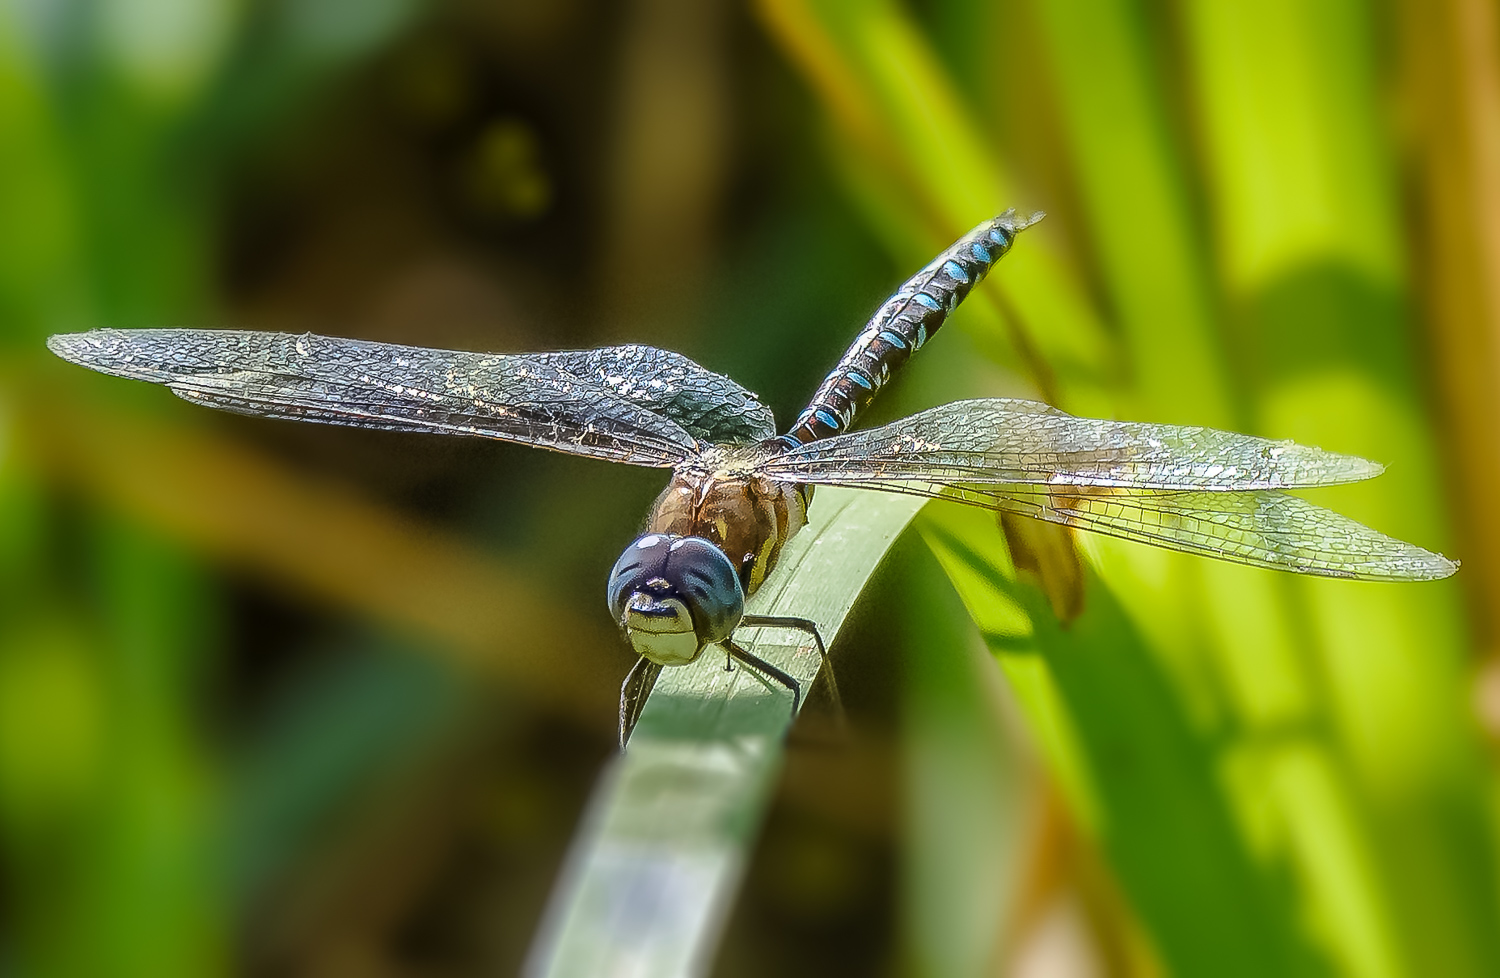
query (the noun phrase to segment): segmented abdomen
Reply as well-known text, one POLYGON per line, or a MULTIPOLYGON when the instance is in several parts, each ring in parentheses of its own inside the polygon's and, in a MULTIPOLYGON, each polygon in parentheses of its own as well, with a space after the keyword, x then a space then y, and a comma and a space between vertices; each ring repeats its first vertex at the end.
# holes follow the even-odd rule
POLYGON ((872 400, 882 386, 944 323, 948 316, 990 269, 1010 248, 1017 233, 1042 218, 1040 211, 1023 220, 1012 209, 972 230, 904 284, 878 310, 825 380, 783 440, 801 444, 846 431, 859 411, 872 400))

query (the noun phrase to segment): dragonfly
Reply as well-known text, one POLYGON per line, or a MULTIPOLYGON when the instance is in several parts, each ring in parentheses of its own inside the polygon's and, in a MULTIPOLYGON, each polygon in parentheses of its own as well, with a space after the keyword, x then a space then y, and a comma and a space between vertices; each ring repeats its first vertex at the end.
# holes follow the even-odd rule
POLYGON ((734 641, 739 627, 783 627, 808 633, 827 667, 828 653, 814 622, 799 617, 746 614, 744 602, 773 573, 784 544, 804 525, 816 485, 842 486, 943 499, 1193 554, 1298 574, 1369 581, 1430 581, 1454 574, 1458 563, 1305 501, 1287 490, 1363 481, 1383 471, 1379 463, 1298 444, 1203 427, 1080 418, 1041 402, 1007 398, 962 399, 876 428, 854 430, 854 418, 932 336, 1024 231, 1042 217, 1009 210, 971 230, 910 279, 878 308, 785 434, 755 393, 677 353, 634 344, 579 351, 508 354, 451 351, 315 335, 204 329, 106 329, 50 336, 48 347, 61 358, 107 374, 164 385, 184 400, 236 413, 382 430, 471 436, 525 444, 579 456, 673 470, 640 535, 625 550, 608 576, 606 604, 638 659, 622 686, 619 724, 622 750, 662 667, 693 663, 712 646, 788 688, 795 716, 802 693, 797 680, 734 641))

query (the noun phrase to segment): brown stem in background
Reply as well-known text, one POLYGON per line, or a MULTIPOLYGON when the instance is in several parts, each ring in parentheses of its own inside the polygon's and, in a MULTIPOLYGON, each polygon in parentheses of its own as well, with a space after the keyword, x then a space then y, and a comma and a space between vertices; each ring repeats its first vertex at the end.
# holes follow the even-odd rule
POLYGON ((1438 390, 1447 419, 1449 465, 1459 524, 1457 555, 1464 560, 1464 574, 1473 602, 1480 648, 1494 656, 1500 639, 1500 508, 1493 505, 1493 487, 1500 484, 1500 25, 1489 0, 1443 0, 1403 4, 1400 36, 1405 44, 1407 101, 1419 204, 1415 222, 1425 240, 1412 252, 1426 260, 1416 271, 1421 276, 1438 390))
POLYGON ((638 0, 628 5, 620 47, 609 221, 601 301, 605 316, 621 339, 638 339, 649 324, 653 335, 661 335, 662 321, 673 322, 687 312, 711 257, 715 222, 726 180, 731 110, 726 48, 730 8, 721 0, 638 0))

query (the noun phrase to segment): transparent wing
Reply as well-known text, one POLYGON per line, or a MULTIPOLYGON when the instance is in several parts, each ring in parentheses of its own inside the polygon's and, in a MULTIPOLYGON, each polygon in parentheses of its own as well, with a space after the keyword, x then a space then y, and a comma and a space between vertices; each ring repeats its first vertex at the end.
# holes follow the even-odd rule
POLYGON ((1448 577, 1458 569, 1457 562, 1380 533, 1346 517, 1280 491, 1214 492, 1067 487, 964 485, 880 482, 866 484, 866 488, 917 494, 1022 515, 1174 550, 1260 567, 1326 577, 1387 581, 1430 580, 1448 577))
POLYGON ((922 412, 885 426, 816 441, 766 460, 759 468, 769 476, 790 481, 823 484, 865 485, 911 480, 942 483, 1005 483, 1194 490, 1253 490, 1327 485, 1368 479, 1384 470, 1375 462, 1304 446, 1201 427, 1109 421, 1074 417, 1042 403, 1005 399, 959 401, 922 412))
POLYGON ((456 434, 498 439, 645 466, 670 467, 697 452, 697 440, 678 423, 554 365, 543 356, 517 356, 445 351, 315 335, 190 329, 104 330, 50 337, 48 347, 61 358, 109 374, 163 384, 183 399, 238 413, 386 430, 456 434))
POLYGON ((639 345, 628 345, 581 351, 529 354, 525 358, 545 363, 589 381, 612 394, 675 421, 695 437, 714 443, 761 442, 776 435, 776 424, 771 410, 759 401, 758 396, 724 376, 710 371, 679 353, 639 345))

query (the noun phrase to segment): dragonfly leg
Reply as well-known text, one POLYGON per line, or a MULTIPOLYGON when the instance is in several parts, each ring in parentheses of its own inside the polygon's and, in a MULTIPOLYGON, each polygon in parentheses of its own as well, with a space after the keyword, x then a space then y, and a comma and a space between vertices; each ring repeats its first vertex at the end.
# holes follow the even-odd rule
POLYGON ((801 694, 800 683, 787 673, 747 650, 730 639, 725 639, 724 645, 730 656, 766 676, 779 682, 792 692, 793 697, 792 708, 792 717, 794 720, 800 706, 801 694))
POLYGON ((644 706, 645 702, 661 671, 662 666, 641 656, 630 671, 622 684, 619 713, 619 745, 623 752, 644 706))
POLYGON ((833 665, 816 623, 809 619, 791 616, 761 615, 744 615, 740 622, 740 627, 769 627, 793 629, 810 635, 819 654, 821 661, 819 674, 826 674, 827 687, 838 723, 841 727, 845 722, 845 715, 836 681, 833 665))

